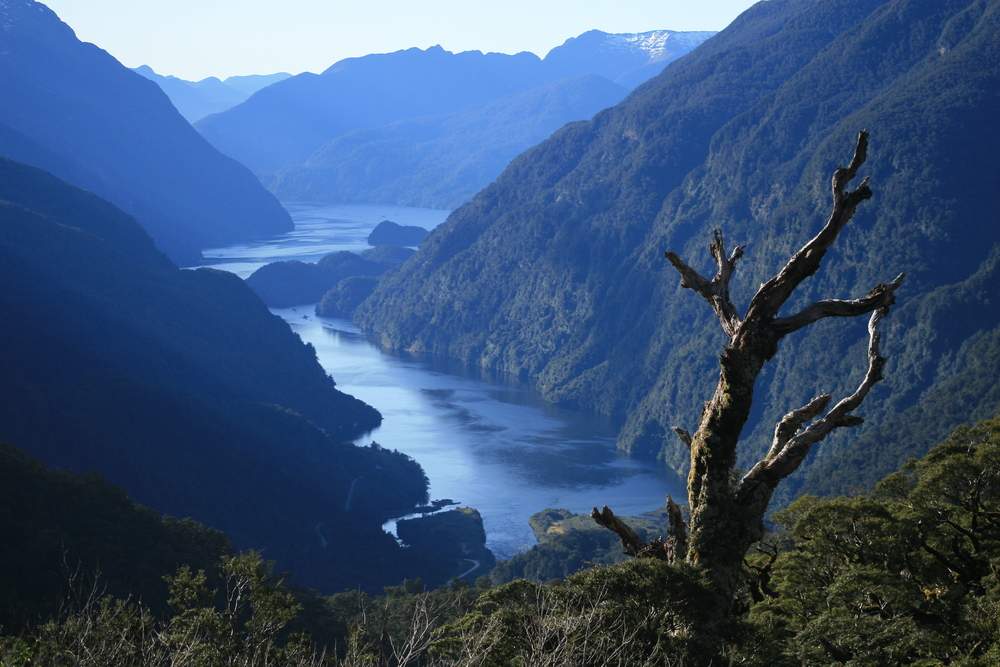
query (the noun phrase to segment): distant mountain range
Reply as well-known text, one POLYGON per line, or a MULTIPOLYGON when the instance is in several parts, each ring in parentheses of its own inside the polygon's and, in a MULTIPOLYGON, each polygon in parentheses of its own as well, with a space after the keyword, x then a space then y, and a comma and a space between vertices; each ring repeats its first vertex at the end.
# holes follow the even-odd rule
POLYGON ((475 52, 451 53, 437 46, 341 60, 321 74, 303 74, 272 85, 228 111, 203 119, 196 126, 216 147, 250 167, 281 199, 386 203, 454 207, 493 180, 513 157, 568 122, 585 119, 620 100, 634 87, 710 37, 714 33, 661 31, 618 35, 592 31, 566 42, 542 59, 528 52, 511 55, 475 52))
POLYGON ((279 73, 264 75, 235 76, 224 79, 210 77, 197 81, 189 81, 174 76, 157 74, 150 66, 144 65, 134 69, 137 73, 154 82, 166 93, 175 107, 189 122, 193 123, 209 115, 224 111, 243 102, 257 91, 267 86, 290 77, 288 73, 279 73))
POLYGON ((495 178, 518 153, 539 142, 570 121, 587 117, 622 100, 628 90, 598 75, 589 75, 542 85, 457 113, 406 120, 376 128, 349 132, 322 146, 300 165, 280 171, 271 182, 274 193, 289 201, 384 202, 421 207, 457 208, 495 178))
MULTIPOLYGON (((638 455, 661 458, 684 472, 689 453, 670 431, 675 424, 693 430, 717 373, 722 337, 709 307, 679 284, 662 253, 671 248, 700 270, 712 262, 705 249, 713 228, 721 225, 731 243, 748 244, 732 283, 735 303, 744 305, 758 285, 820 228, 830 209, 829 181, 834 167, 848 160, 858 130, 869 128, 873 141, 866 167, 874 192, 792 310, 807 300, 857 297, 903 270, 909 274, 883 336, 889 362, 886 380, 864 406, 865 426, 825 442, 788 490, 830 493, 861 489, 924 451, 957 424, 990 416, 1000 405, 1000 317, 995 288, 1000 282, 1000 134, 995 131, 1000 105, 1000 2, 995 0, 770 0, 753 6, 722 32, 592 121, 569 125, 513 161, 500 178, 451 215, 398 271, 389 275, 355 314, 361 327, 388 349, 458 359, 472 366, 534 383, 549 400, 610 414, 622 423, 620 446, 638 455)), ((762 379, 741 452, 744 461, 765 452, 779 416, 823 391, 845 396, 856 387, 865 365, 863 322, 828 321, 782 343, 780 362, 762 379)))
POLYGON ((287 231, 293 226, 287 213, 246 168, 216 151, 184 120, 157 86, 124 66, 98 47, 78 40, 72 30, 44 5, 30 0, 4 0, 0 5, 0 87, 4 97, 0 109, 0 155, 36 166, 105 198, 135 217, 164 251, 180 261, 191 262, 200 257, 200 249, 287 231))

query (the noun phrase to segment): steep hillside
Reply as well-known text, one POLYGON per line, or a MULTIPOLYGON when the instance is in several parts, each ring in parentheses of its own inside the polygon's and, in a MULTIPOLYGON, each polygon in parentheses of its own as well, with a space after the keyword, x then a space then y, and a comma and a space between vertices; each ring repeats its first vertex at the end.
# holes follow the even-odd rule
POLYGON ((306 582, 328 591, 358 585, 377 588, 419 571, 380 527, 382 520, 426 500, 426 480, 419 466, 407 457, 378 447, 356 447, 349 442, 377 426, 381 417, 372 407, 338 391, 307 346, 234 275, 214 270, 178 271, 157 249, 131 217, 93 195, 74 188, 39 170, 0 159, 0 313, 0 365, 4 370, 4 397, 0 404, 0 442, 13 444, 51 466, 100 473, 144 505, 177 516, 190 516, 227 533, 239 548, 259 547, 306 582), (351 534, 350 548, 339 538, 351 534))
POLYGON ((267 86, 290 77, 286 72, 267 75, 253 75, 230 77, 223 80, 216 77, 210 77, 197 81, 188 81, 174 76, 157 74, 151 67, 144 65, 134 69, 135 72, 157 84, 170 99, 174 106, 189 122, 193 123, 209 115, 221 112, 240 104, 257 91, 267 86))
POLYGON ((123 492, 93 475, 85 476, 47 469, 13 447, 0 445, 0 530, 5 538, 0 544, 0 625, 7 632, 55 615, 63 603, 87 595, 95 584, 117 597, 136 596, 158 612, 166 609, 166 589, 161 578, 174 573, 181 564, 210 571, 230 548, 224 535, 193 522, 163 516, 131 502, 123 492))
MULTIPOLYGON (((661 456, 680 470, 688 458, 669 431, 675 423, 692 429, 717 372, 717 355, 723 342, 707 306, 682 288, 662 254, 672 248, 701 268, 710 262, 705 246, 715 225, 748 248, 733 284, 742 305, 791 252, 818 230, 829 209, 828 181, 834 167, 845 160, 858 129, 870 128, 874 140, 867 167, 876 191, 800 299, 858 296, 903 270, 909 276, 884 338, 890 361, 888 379, 865 408, 866 427, 823 445, 807 474, 807 488, 833 492, 863 487, 928 446, 956 422, 991 413, 1000 400, 994 382, 1000 371, 1000 314, 986 285, 995 283, 1000 240, 1000 171, 993 156, 1000 148, 992 120, 1000 110, 1000 1, 950 0, 930 4, 914 0, 773 0, 753 6, 724 31, 591 122, 572 124, 514 161, 501 177, 435 231, 403 269, 389 277, 358 310, 356 319, 387 348, 455 358, 486 370, 534 382, 547 398, 614 415, 624 424, 619 444, 640 456, 661 456)), ((778 417, 821 391, 848 392, 863 370, 863 326, 832 321, 786 342, 779 361, 758 389, 758 408, 745 432, 744 457, 763 448, 778 417)))
POLYGON ((0 154, 41 167, 112 202, 139 220, 163 251, 180 260, 193 261, 201 248, 277 233, 291 228, 290 217, 247 169, 216 151, 180 116, 156 85, 127 69, 100 48, 78 41, 72 30, 44 5, 30 0, 8 0, 0 5, 0 87, 5 93, 0 110, 0 154))

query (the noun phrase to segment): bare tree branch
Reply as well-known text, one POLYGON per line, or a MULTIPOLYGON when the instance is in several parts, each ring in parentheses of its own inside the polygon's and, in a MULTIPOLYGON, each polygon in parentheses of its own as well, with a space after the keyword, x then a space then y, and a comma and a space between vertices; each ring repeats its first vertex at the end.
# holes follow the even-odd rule
POLYGON ((621 541, 626 554, 637 557, 646 545, 630 527, 615 515, 608 506, 604 506, 602 510, 598 511, 596 507, 592 509, 592 518, 600 525, 616 533, 621 541))
POLYGON ((723 236, 721 230, 715 229, 709 248, 710 253, 716 261, 717 272, 710 282, 687 264, 674 252, 669 251, 664 254, 681 276, 681 286, 696 291, 704 297, 718 314, 723 330, 732 337, 740 323, 740 319, 731 301, 729 293, 729 283, 736 263, 743 255, 744 247, 738 245, 727 255, 723 236))
POLYGON ((801 428, 807 422, 815 417, 826 408, 832 398, 830 394, 823 394, 814 398, 804 406, 786 414, 776 426, 771 446, 765 460, 769 460, 780 452, 788 442, 801 428))
POLYGON ((863 129, 858 136, 854 154, 848 167, 840 167, 834 173, 832 181, 833 209, 827 222, 820 232, 795 253, 778 274, 762 285, 751 301, 746 318, 764 321, 774 317, 798 285, 816 272, 825 253, 852 217, 858 205, 873 195, 865 177, 857 189, 847 192, 846 187, 866 160, 869 134, 863 129))
MULTIPOLYGON (((658 538, 648 543, 643 542, 635 532, 624 522, 615 515, 609 507, 605 506, 600 512, 594 507, 591 516, 597 524, 617 534, 627 555, 639 558, 652 558, 671 561, 676 552, 672 551, 672 545, 677 543, 658 538)), ((679 507, 669 499, 668 504, 668 516, 670 520, 671 536, 675 528, 686 546, 686 527, 679 507), (675 524, 673 512, 675 512, 680 521, 675 524)), ((683 558, 684 554, 680 553, 678 558, 683 558)))
POLYGON ((890 306, 894 303, 896 289, 902 284, 905 274, 901 273, 888 284, 880 283, 865 296, 858 299, 848 300, 838 300, 834 299, 818 301, 796 314, 788 317, 775 319, 773 323, 773 329, 783 336, 795 331, 820 319, 828 317, 854 317, 870 312, 878 308, 890 306))
POLYGON ((692 442, 692 437, 689 431, 679 426, 675 426, 672 430, 686 447, 690 449, 692 442))
POLYGON ((669 495, 667 501, 667 512, 669 524, 668 529, 668 537, 666 541, 667 561, 672 562, 679 562, 685 559, 687 551, 687 528, 681 508, 669 495))
POLYGON ((775 430, 775 441, 767 457, 754 466, 743 478, 740 485, 740 494, 749 489, 754 485, 761 482, 774 486, 797 469, 813 445, 821 441, 836 428, 857 426, 863 423, 863 419, 851 414, 863 401, 875 384, 883 379, 883 371, 886 359, 880 354, 880 333, 878 327, 882 317, 888 312, 888 306, 882 306, 873 312, 869 321, 868 369, 858 388, 849 396, 838 402, 827 414, 804 429, 799 430, 811 411, 814 416, 829 402, 829 396, 818 397, 802 408, 787 415, 775 430), (787 441, 775 452, 775 447, 782 438, 787 441))

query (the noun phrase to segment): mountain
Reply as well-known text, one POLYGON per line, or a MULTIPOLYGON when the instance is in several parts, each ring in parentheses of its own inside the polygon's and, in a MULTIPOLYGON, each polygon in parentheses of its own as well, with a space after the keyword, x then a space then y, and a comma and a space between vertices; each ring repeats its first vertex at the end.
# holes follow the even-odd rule
POLYGON ((710 32, 658 30, 639 33, 608 33, 597 30, 591 30, 568 40, 548 53, 545 59, 545 64, 555 77, 574 77, 584 73, 602 76, 630 90, 660 73, 666 65, 693 50, 716 33, 710 32))
MULTIPOLYGON (((865 426, 827 441, 797 479, 801 489, 827 493, 863 488, 927 448, 956 423, 992 415, 1000 401, 1000 313, 990 287, 1000 279, 1000 171, 994 158, 1000 139, 992 127, 1000 109, 1000 6, 998 0, 772 0, 755 5, 722 32, 592 121, 573 124, 514 160, 501 177, 439 226, 400 270, 388 276, 356 312, 356 321, 387 349, 445 357, 534 384, 547 399, 612 415, 622 423, 619 445, 638 456, 659 456, 680 472, 687 468, 687 452, 669 431, 676 424, 692 430, 717 374, 718 354, 724 341, 709 307, 682 287, 662 253, 672 248, 701 270, 711 262, 705 247, 715 226, 748 249, 733 280, 734 301, 744 306, 758 285, 820 228, 830 208, 829 178, 836 165, 846 162, 859 128, 870 128, 873 141, 867 166, 875 193, 789 311, 815 299, 858 296, 903 270, 908 276, 883 338, 890 361, 886 380, 865 407, 865 426)), ((865 364, 863 322, 827 321, 784 342, 778 361, 759 382, 756 409, 744 432, 742 461, 762 452, 780 415, 823 391, 845 396, 857 385, 865 364)))
POLYGON ((177 113, 159 87, 126 68, 101 49, 78 40, 72 30, 44 5, 30 0, 6 0, 0 4, 0 87, 4 92, 4 104, 0 106, 0 155, 43 168, 118 205, 139 220, 162 250, 186 263, 199 257, 199 249, 291 230, 291 218, 247 169, 214 149, 177 113))
POLYGON ((626 91, 709 37, 713 33, 679 33, 668 31, 622 35, 592 31, 553 50, 543 60, 528 52, 511 55, 475 52, 450 53, 438 46, 342 60, 321 74, 302 74, 265 89, 236 108, 201 120, 197 127, 216 147, 247 165, 281 196, 334 201, 350 194, 350 200, 452 205, 491 181, 511 158, 565 123, 590 117, 599 109, 620 100, 626 91), (425 177, 411 173, 426 168, 432 173, 425 177), (431 195, 422 193, 427 185, 433 186, 431 195))
POLYGON ((292 75, 286 72, 275 73, 262 75, 238 75, 228 77, 222 81, 228 87, 239 92, 247 98, 254 94, 259 90, 273 84, 291 77, 292 75))
POLYGON ((282 168, 304 160, 328 141, 347 132, 381 126, 400 120, 462 110, 532 86, 542 81, 537 57, 528 53, 513 55, 474 52, 450 53, 438 46, 424 50, 414 48, 389 54, 378 54, 339 61, 321 74, 304 73, 268 87, 234 109, 205 118, 197 124, 199 131, 217 148, 247 165, 265 180, 282 168))
POLYGON ((170 99, 174 106, 189 122, 193 123, 209 115, 224 111, 243 102, 257 91, 267 86, 290 77, 289 73, 279 73, 264 75, 233 76, 222 80, 216 77, 210 77, 197 81, 189 81, 173 76, 157 74, 151 67, 144 65, 134 69, 136 73, 156 83, 170 99))
POLYGON ((382 202, 425 207, 455 208, 465 202, 502 172, 503 168, 524 149, 540 142, 568 122, 588 118, 623 99, 628 90, 598 75, 587 75, 533 88, 462 112, 397 122, 383 127, 347 133, 326 144, 301 164, 278 173, 271 188, 280 198, 293 201, 382 202))
POLYGON ((134 220, 116 207, 34 168, 0 159, 0 313, 0 365, 4 370, 4 390, 0 408, 0 442, 14 445, 49 466, 76 471, 95 471, 145 506, 176 516, 189 516, 226 533, 238 548, 257 548, 311 586, 329 591, 350 587, 375 588, 429 571, 425 565, 413 561, 381 527, 381 522, 426 501, 427 481, 419 465, 405 456, 378 446, 358 447, 350 443, 382 421, 377 410, 339 391, 308 347, 234 275, 209 269, 179 270, 163 255, 134 220))

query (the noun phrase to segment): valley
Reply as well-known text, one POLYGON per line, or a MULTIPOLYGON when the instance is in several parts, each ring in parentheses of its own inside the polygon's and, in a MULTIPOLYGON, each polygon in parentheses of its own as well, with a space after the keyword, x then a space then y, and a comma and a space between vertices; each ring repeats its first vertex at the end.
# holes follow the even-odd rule
MULTIPOLYGON (((536 543, 528 519, 535 513, 551 506, 586 514, 595 505, 610 504, 626 514, 637 514, 661 507, 667 494, 683 497, 683 482, 659 463, 628 458, 615 450, 616 430, 607 419, 554 406, 542 400, 532 388, 476 377, 458 365, 403 357, 379 351, 351 322, 317 317, 312 304, 274 310, 303 341, 313 346, 321 365, 335 378, 339 389, 377 408, 383 415, 382 425, 356 441, 362 446, 374 441, 413 457, 428 474, 431 498, 446 498, 476 508, 483 516, 489 550, 503 560, 536 543)), ((212 249, 205 252, 211 267, 231 271, 245 277, 264 263, 279 260, 315 261, 327 253, 344 250, 358 252, 368 248, 365 240, 378 221, 388 218, 404 224, 432 228, 445 219, 447 211, 388 206, 315 206, 287 203, 296 226, 293 232, 254 244, 212 249)))
POLYGON ((1000 665, 1000 139, 1000 0, 721 0, 709 3, 579 3, 333 2, 0 0, 0 667, 551 667, 1000 665))

